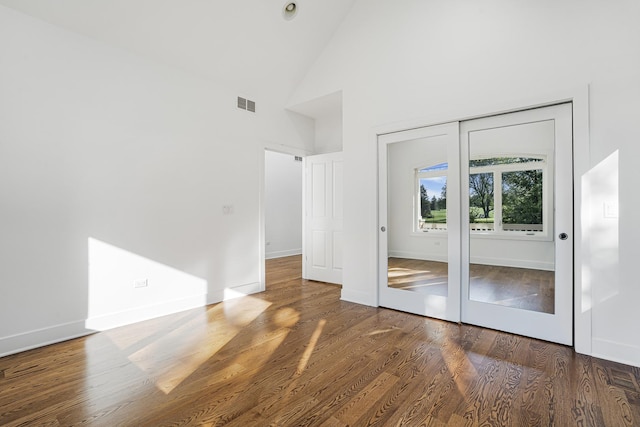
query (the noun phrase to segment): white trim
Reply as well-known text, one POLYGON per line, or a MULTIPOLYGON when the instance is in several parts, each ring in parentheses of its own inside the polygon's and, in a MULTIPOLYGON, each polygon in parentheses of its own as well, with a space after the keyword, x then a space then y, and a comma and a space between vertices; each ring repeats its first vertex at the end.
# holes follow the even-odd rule
POLYGON ((112 313, 87 319, 85 324, 88 329, 93 330, 102 331, 136 323, 188 310, 205 306, 207 297, 203 294, 189 297, 136 308, 128 310, 112 313))
POLYGON ((266 209, 265 205, 266 183, 266 147, 260 147, 261 152, 259 156, 259 169, 258 173, 259 177, 259 188, 258 205, 259 213, 258 246, 259 252, 258 256, 259 270, 259 278, 260 288, 265 291, 266 287, 266 248, 266 209))
MULTIPOLYGON (((554 264, 551 262, 533 261, 524 259, 506 259, 491 257, 477 257, 475 256, 470 259, 470 264, 477 264, 495 266, 500 266, 518 268, 552 271, 554 270, 554 264)), ((417 260, 423 260, 439 262, 448 262, 448 257, 441 254, 433 254, 402 251, 389 251, 388 257, 390 257, 417 260)))
POLYGON ((581 219, 588 214, 589 205, 588 194, 583 194, 583 184, 582 177, 586 175, 590 168, 590 129, 589 106, 589 86, 586 85, 574 91, 572 99, 573 113, 573 129, 574 151, 573 155, 574 167, 574 269, 574 342, 575 352, 590 355, 592 351, 592 292, 590 284, 583 281, 583 267, 590 265, 589 252, 589 243, 585 233, 588 222, 581 219))
POLYGON ((387 255, 391 258, 397 258, 417 260, 423 260, 439 262, 448 262, 448 258, 447 255, 439 254, 434 254, 422 253, 406 251, 392 251, 390 250, 387 255))
POLYGON ((263 283, 256 282, 246 284, 217 290, 208 294, 207 305, 215 304, 224 301, 264 291, 263 287, 263 283))
POLYGON ((474 256, 470 258, 470 264, 477 264, 495 266, 500 266, 518 268, 539 270, 550 271, 554 271, 554 262, 549 262, 535 261, 523 259, 505 259, 490 257, 482 257, 474 256))
POLYGON ((297 248, 299 249, 284 250, 282 251, 266 252, 265 257, 265 259, 273 259, 291 256, 297 255, 301 255, 302 253, 302 248, 297 248))
POLYGON ((640 367, 640 346, 634 346, 609 340, 598 338, 594 338, 592 344, 592 356, 637 367, 640 367))
POLYGON ((41 347, 65 341, 84 336, 89 335, 96 332, 85 328, 85 321, 82 320, 39 329, 10 336, 0 338, 0 357, 6 356, 41 347))

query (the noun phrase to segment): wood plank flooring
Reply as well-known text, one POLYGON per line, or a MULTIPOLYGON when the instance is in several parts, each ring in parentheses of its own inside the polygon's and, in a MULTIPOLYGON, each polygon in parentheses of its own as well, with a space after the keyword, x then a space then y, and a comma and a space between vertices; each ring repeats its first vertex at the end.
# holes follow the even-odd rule
POLYGON ((449 323, 389 310, 357 305, 339 300, 340 287, 300 279, 300 257, 269 261, 267 292, 100 333, 0 359, 0 426, 172 426, 187 425, 272 426, 640 426, 640 369, 575 354, 571 348, 475 327, 449 323))
MULTIPOLYGON (((472 300, 545 313, 553 314, 555 302, 555 273, 551 271, 488 265, 470 264, 470 296, 472 300)), ((448 292, 448 263, 442 262, 389 257, 389 287, 434 295, 447 296, 448 292)))

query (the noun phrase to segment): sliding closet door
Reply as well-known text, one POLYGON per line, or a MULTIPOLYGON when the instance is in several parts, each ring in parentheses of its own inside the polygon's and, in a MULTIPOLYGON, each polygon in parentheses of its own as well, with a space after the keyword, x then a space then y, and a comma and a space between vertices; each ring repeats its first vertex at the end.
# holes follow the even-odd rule
POLYGON ((381 306, 452 321, 459 321, 460 311, 460 203, 459 130, 457 122, 379 136, 379 300, 381 306))
POLYGON ((573 244, 572 122, 571 104, 554 106, 462 122, 460 127, 462 202, 462 321, 468 323, 565 344, 572 344, 573 244))

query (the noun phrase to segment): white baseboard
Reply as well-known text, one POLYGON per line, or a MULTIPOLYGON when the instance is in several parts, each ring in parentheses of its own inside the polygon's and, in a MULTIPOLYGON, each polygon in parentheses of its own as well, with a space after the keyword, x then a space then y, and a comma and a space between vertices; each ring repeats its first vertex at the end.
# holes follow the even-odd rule
POLYGON ((40 347, 88 335, 96 331, 85 328, 85 321, 77 321, 40 329, 5 337, 0 338, 0 357, 6 356, 40 347))
POLYGON ((488 257, 470 257, 470 263, 475 264, 510 267, 519 268, 539 270, 552 271, 554 270, 554 264, 549 262, 537 261, 533 260, 513 259, 496 258, 488 257))
POLYGON ((594 338, 592 341, 592 351, 590 355, 603 359, 637 367, 640 367, 640 347, 612 341, 603 339, 594 338))
POLYGON ((240 285, 217 290, 208 294, 207 305, 214 304, 227 300, 244 296, 264 291, 265 289, 263 285, 259 282, 255 282, 247 284, 240 285))
POLYGON ((91 330, 102 331, 163 316, 204 306, 206 303, 207 297, 203 294, 175 300, 168 301, 157 304, 135 308, 130 310, 89 318, 86 322, 86 327, 91 330))
POLYGON ((400 251, 392 251, 390 250, 388 254, 389 257, 408 259, 421 260, 433 261, 440 262, 447 262, 447 256, 442 254, 432 254, 416 252, 400 251))
POLYGON ((299 249, 294 249, 282 251, 266 252, 265 255, 265 259, 272 259, 291 256, 297 255, 301 255, 302 254, 302 250, 301 248, 299 249))
MULTIPOLYGON (((532 269, 538 270, 553 271, 554 267, 553 263, 538 261, 515 259, 510 259, 487 257, 479 257, 475 256, 470 259, 471 264, 476 264, 496 266, 504 266, 508 267, 532 269)), ((389 251, 389 257, 403 258, 407 259, 424 260, 442 262, 447 262, 447 256, 440 254, 432 254, 415 252, 397 251, 389 251)))
POLYGON ((206 295, 199 295, 149 306, 142 307, 131 310, 95 317, 88 319, 53 326, 0 338, 0 357, 6 356, 88 335, 97 332, 187 310, 200 307, 230 299, 263 291, 264 287, 258 282, 228 288, 210 293, 206 295))

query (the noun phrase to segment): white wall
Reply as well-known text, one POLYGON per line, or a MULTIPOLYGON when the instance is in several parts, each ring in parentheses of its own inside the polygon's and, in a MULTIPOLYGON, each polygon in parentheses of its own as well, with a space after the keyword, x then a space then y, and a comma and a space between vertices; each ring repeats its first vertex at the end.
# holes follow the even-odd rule
POLYGON ((635 224, 636 213, 640 208, 636 195, 640 172, 636 164, 640 154, 640 129, 636 126, 640 85, 640 52, 638 48, 640 3, 635 0, 608 2, 579 0, 528 2, 497 0, 478 2, 398 1, 370 0, 358 2, 290 100, 291 105, 342 89, 345 169, 345 230, 343 298, 367 304, 376 304, 377 229, 375 180, 377 167, 375 129, 382 125, 417 118, 427 122, 453 120, 499 111, 503 106, 530 105, 531 100, 555 100, 555 94, 582 85, 590 84, 590 167, 594 167, 615 152, 619 152, 619 164, 610 172, 619 176, 619 237, 617 254, 594 240, 595 231, 605 226, 602 211, 602 192, 581 195, 589 202, 579 216, 583 222, 584 238, 575 245, 585 263, 581 267, 584 274, 576 285, 576 291, 588 303, 592 293, 606 296, 578 309, 591 315, 593 354, 640 366, 640 336, 636 329, 640 316, 636 306, 640 298, 635 257, 640 230, 635 224))
POLYGON ((266 242, 265 255, 267 259, 302 254, 302 161, 296 161, 294 155, 280 153, 272 151, 265 151, 265 238, 266 242))
POLYGON ((0 355, 84 333, 93 326, 106 327, 220 300, 228 288, 250 292, 260 289, 260 186, 264 148, 274 142, 308 151, 313 150, 314 121, 284 110, 283 94, 257 100, 258 114, 237 109, 234 90, 143 59, 0 7, 0 355), (148 287, 135 289, 134 281, 148 279, 148 287))
POLYGON ((342 134, 343 129, 342 120, 342 110, 340 109, 315 117, 315 154, 324 154, 342 151, 343 147, 342 134))

